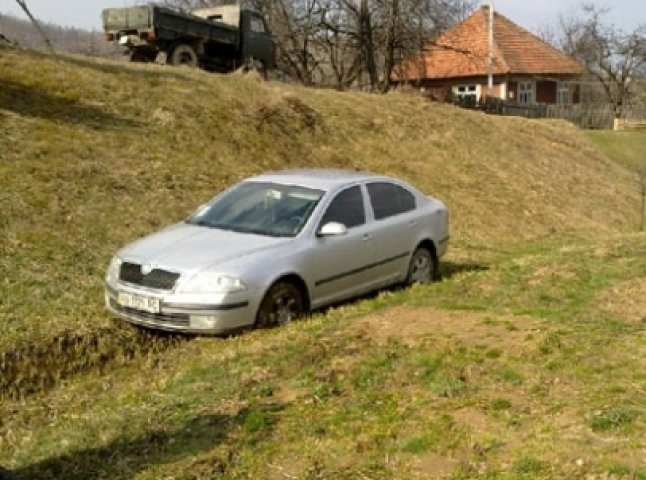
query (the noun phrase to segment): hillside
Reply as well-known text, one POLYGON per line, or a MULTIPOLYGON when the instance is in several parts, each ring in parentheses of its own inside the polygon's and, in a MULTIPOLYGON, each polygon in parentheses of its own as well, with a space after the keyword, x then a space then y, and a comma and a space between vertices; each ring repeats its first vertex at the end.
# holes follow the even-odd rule
POLYGON ((492 117, 429 102, 403 92, 382 96, 300 88, 236 74, 220 76, 192 70, 114 63, 77 56, 52 56, 0 47, 0 399, 0 462, 28 478, 60 478, 60 472, 75 472, 77 478, 281 478, 412 478, 434 469, 459 478, 485 477, 496 470, 508 478, 612 472, 639 473, 644 412, 638 385, 643 385, 643 304, 646 239, 635 234, 640 208, 636 175, 598 150, 585 134, 566 123, 492 117), (150 334, 114 321, 102 306, 102 275, 112 253, 124 243, 184 217, 231 182, 264 170, 308 166, 354 168, 398 176, 446 202, 451 211, 452 241, 442 283, 380 295, 278 330, 251 333, 230 339, 198 339, 150 334), (569 437, 577 449, 566 458, 549 446, 557 442, 567 452, 569 437), (408 319, 409 329, 389 325, 394 317, 408 319), (449 325, 467 325, 473 337, 449 325), (548 421, 561 422, 567 438, 548 421), (116 451, 123 462, 111 462, 116 451))
POLYGON ((183 217, 227 185, 245 176, 269 169, 303 166, 358 168, 402 177, 426 192, 444 200, 451 208, 453 246, 565 235, 583 235, 631 230, 638 225, 639 201, 632 174, 610 162, 579 131, 563 122, 541 124, 523 119, 483 116, 399 94, 380 96, 288 87, 236 75, 214 76, 202 72, 118 64, 78 57, 55 57, 6 49, 0 51, 2 169, 0 175, 3 209, 1 214, 4 282, 10 303, 3 307, 11 331, 19 334, 35 322, 24 322, 25 315, 43 319, 62 316, 66 325, 72 317, 80 328, 94 328, 108 320, 94 300, 100 295, 102 272, 112 253, 125 242, 183 217), (75 304, 93 305, 80 311, 75 304))

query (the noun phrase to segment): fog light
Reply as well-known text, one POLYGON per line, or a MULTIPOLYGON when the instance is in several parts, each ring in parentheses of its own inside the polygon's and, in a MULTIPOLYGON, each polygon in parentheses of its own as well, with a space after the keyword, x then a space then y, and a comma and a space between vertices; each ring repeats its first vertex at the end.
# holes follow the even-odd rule
POLYGON ((190 315, 190 324, 191 328, 200 329, 210 329, 214 328, 217 322, 217 316, 213 315, 190 315))

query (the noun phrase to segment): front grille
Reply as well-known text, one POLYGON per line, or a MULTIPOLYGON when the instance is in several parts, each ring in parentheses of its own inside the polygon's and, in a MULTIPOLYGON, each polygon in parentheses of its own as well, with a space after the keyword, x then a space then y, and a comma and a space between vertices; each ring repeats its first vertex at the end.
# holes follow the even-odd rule
POLYGON ((155 314, 121 306, 114 299, 110 299, 110 305, 113 309, 126 315, 140 319, 144 321, 152 321, 161 325, 161 326, 166 325, 180 327, 188 327, 190 324, 190 319, 188 314, 181 314, 177 313, 169 314, 155 314))
POLYGON ((144 275, 141 271, 141 265, 133 263, 125 262, 121 265, 119 280, 140 286, 162 290, 172 290, 180 274, 160 269, 153 269, 148 275, 144 275))

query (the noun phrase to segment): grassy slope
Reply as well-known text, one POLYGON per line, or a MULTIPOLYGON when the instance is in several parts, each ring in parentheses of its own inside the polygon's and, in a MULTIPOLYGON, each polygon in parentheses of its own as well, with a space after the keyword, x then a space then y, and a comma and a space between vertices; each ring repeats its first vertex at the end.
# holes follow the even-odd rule
POLYGON ((635 229, 639 207, 634 175, 601 155, 581 132, 566 124, 483 116, 397 94, 383 97, 284 87, 234 75, 225 77, 183 70, 112 64, 71 57, 55 58, 0 49, 0 249, 1 363, 7 394, 13 386, 51 378, 43 372, 64 373, 117 356, 125 363, 109 362, 103 374, 73 375, 63 385, 15 403, 7 399, 0 408, 0 463, 20 469, 26 478, 57 478, 56 471, 77 471, 79 478, 99 478, 101 470, 121 478, 208 478, 223 472, 232 477, 409 477, 429 471, 447 471, 458 477, 637 472, 643 453, 643 389, 643 328, 638 315, 608 307, 612 291, 630 298, 644 286, 632 279, 645 276, 643 236, 593 240, 599 235, 635 229), (121 244, 179 218, 234 180, 269 168, 328 166, 365 169, 400 176, 447 202, 452 211, 453 251, 445 267, 447 282, 365 301, 283 330, 258 332, 229 340, 202 339, 192 342, 148 336, 114 323, 101 306, 101 275, 111 253, 121 244), (405 317, 442 317, 447 310, 466 310, 448 321, 484 329, 482 342, 449 331, 439 335, 396 334, 383 345, 361 330, 361 314, 404 302, 428 309, 405 317), (522 325, 521 350, 504 339, 515 324, 522 325), (563 235, 586 239, 562 247, 563 235), (575 449, 563 458, 553 444, 575 449), (530 245, 514 246, 521 239, 535 239, 530 245), (549 423, 558 414, 563 426, 549 423))
POLYGON ((588 136, 604 151, 614 159, 633 169, 646 168, 646 132, 642 131, 625 131, 619 132, 600 130, 588 131, 588 136))

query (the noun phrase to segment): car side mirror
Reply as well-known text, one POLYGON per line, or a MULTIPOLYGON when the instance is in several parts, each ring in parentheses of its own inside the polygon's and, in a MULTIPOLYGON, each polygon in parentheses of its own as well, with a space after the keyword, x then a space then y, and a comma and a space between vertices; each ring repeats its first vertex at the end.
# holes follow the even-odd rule
POLYGON ((329 222, 320 227, 317 233, 317 236, 322 237, 337 236, 341 236, 347 234, 347 227, 341 223, 337 222, 329 222))

